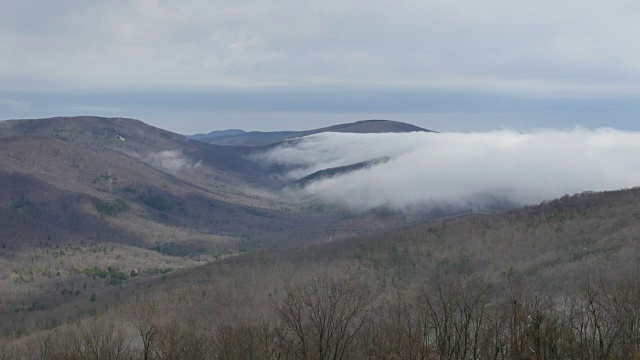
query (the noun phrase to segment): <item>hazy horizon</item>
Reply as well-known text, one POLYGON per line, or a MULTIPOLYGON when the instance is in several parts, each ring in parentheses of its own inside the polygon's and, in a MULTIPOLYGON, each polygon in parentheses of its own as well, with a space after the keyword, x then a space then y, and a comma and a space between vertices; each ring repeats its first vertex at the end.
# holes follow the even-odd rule
POLYGON ((158 127, 185 134, 232 128, 251 130, 301 130, 366 119, 391 119, 441 131, 531 130, 542 127, 559 129, 612 127, 623 130, 640 130, 635 114, 640 111, 640 86, 637 82, 640 59, 637 49, 627 44, 640 30, 632 4, 617 2, 598 3, 541 1, 517 4, 502 0, 479 3, 470 0, 413 2, 404 0, 395 2, 350 0, 303 3, 290 0, 267 2, 251 0, 240 2, 211 1, 139 0, 120 2, 93 2, 66 0, 53 2, 0 0, 0 39, 4 45, 0 50, 0 120, 85 115, 137 118, 158 127))
POLYGON ((500 131, 510 131, 527 133, 546 130, 570 131, 577 128, 581 128, 593 130, 604 129, 613 129, 623 131, 640 131, 640 122, 627 121, 621 118, 616 121, 600 121, 596 119, 581 122, 563 121, 555 117, 548 117, 538 120, 522 117, 516 118, 505 115, 493 116, 489 119, 478 121, 480 115, 466 116, 459 114, 406 114, 379 116, 344 114, 294 114, 288 113, 280 115, 258 113, 249 115, 233 114, 224 117, 222 121, 210 121, 206 120, 183 122, 176 123, 172 118, 133 116, 118 113, 112 114, 78 113, 70 115, 52 114, 28 117, 14 117, 0 118, 0 121, 17 120, 24 120, 59 117, 75 117, 88 116, 129 118, 142 121, 153 126, 187 136, 225 130, 237 129, 249 132, 254 131, 264 132, 277 131, 302 131, 367 120, 388 120, 411 124, 433 131, 445 133, 466 133, 500 131), (519 121, 509 121, 514 119, 519 121))

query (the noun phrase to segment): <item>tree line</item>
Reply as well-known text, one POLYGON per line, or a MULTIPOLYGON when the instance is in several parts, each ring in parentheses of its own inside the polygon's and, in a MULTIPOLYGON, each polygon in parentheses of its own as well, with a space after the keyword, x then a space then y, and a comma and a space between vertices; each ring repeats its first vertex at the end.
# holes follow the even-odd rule
POLYGON ((296 359, 313 360, 370 359, 516 359, 520 360, 569 359, 640 359, 640 278, 629 275, 613 281, 584 282, 576 294, 555 297, 538 294, 530 290, 512 275, 506 276, 503 283, 493 284, 479 277, 437 275, 417 289, 398 289, 381 295, 374 285, 356 277, 345 278, 323 277, 287 286, 286 291, 273 305, 274 317, 243 324, 206 329, 190 323, 158 321, 158 307, 152 302, 140 301, 128 309, 126 322, 94 321, 72 329, 53 332, 21 349, 5 349, 0 351, 0 359, 147 359, 296 359), (135 330, 136 335, 133 339, 126 329, 135 330))

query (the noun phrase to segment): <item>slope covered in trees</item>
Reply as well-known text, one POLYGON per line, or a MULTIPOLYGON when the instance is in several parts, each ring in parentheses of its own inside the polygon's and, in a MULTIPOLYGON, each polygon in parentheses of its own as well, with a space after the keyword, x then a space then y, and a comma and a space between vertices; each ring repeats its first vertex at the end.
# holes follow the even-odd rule
MULTIPOLYGON (((17 318, 5 313, 3 330, 7 346, 23 354, 30 345, 34 353, 46 345, 51 354, 81 358, 91 334, 111 333, 122 334, 123 353, 138 357, 146 352, 150 358, 290 358, 316 359, 387 358, 432 359, 477 359, 634 358, 640 345, 637 329, 640 318, 636 310, 640 302, 637 266, 640 208, 640 189, 580 194, 499 215, 483 215, 421 225, 409 229, 294 248, 246 254, 159 277, 130 282, 52 310, 23 312, 17 318), (155 334, 146 342, 146 330, 155 334), (88 315, 97 320, 82 320, 88 315)), ((112 344, 104 349, 121 348, 112 344)))

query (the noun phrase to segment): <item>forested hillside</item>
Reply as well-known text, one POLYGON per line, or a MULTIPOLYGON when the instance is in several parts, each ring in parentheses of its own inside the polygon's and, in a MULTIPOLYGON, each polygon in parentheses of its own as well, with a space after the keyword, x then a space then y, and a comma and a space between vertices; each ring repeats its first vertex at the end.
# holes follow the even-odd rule
POLYGON ((149 358, 279 358, 340 359, 373 357, 475 359, 632 358, 638 349, 637 278, 640 190, 632 189, 613 192, 579 194, 499 215, 479 215, 421 225, 409 229, 287 249, 250 253, 151 279, 125 283, 52 310, 23 312, 12 325, 4 326, 5 341, 20 352, 30 346, 34 354, 45 346, 50 356, 83 358, 90 341, 102 341, 102 351, 121 349, 121 358, 140 357, 147 351, 149 358), (56 329, 54 335, 43 329, 56 329))

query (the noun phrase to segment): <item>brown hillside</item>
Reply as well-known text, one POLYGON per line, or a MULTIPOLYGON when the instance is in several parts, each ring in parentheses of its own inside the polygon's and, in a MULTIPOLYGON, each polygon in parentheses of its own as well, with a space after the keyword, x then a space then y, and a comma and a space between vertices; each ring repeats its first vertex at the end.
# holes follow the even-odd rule
MULTIPOLYGON (((194 165, 199 163, 203 166, 203 175, 226 182, 249 182, 260 185, 264 183, 260 167, 245 158, 254 149, 241 147, 225 147, 202 143, 177 134, 148 125, 138 120, 121 118, 84 117, 64 117, 28 120, 13 120, 0 122, 0 137, 12 135, 40 135, 60 140, 81 148, 96 151, 115 151, 133 158, 147 160, 166 151, 175 152, 185 159, 188 163, 194 165)), ((181 173, 176 170, 173 174, 180 177, 181 173)))
MULTIPOLYGON (((0 195, 0 209, 3 225, 0 230, 7 244, 37 244, 44 241, 59 242, 73 234, 75 238, 118 242, 150 246, 164 239, 179 243, 193 238, 202 240, 208 236, 215 238, 225 234, 265 233, 305 223, 294 215, 276 209, 253 207, 261 201, 240 195, 209 191, 122 153, 109 151, 97 152, 76 147, 62 141, 40 136, 23 135, 0 138, 0 175, 3 185, 0 195), (142 230, 154 222, 166 229, 157 233, 142 230), (175 234, 171 227, 183 229, 185 239, 175 234)), ((182 171, 185 177, 200 169, 186 169, 182 171)))
MULTIPOLYGON (((373 285, 377 298, 389 297, 398 289, 412 289, 421 286, 436 273, 452 277, 472 276, 494 282, 504 282, 506 274, 514 274, 535 293, 555 296, 573 292, 587 279, 615 278, 636 269, 639 254, 638 241, 640 230, 640 189, 613 192, 577 195, 500 215, 475 216, 454 220, 427 224, 404 230, 342 240, 292 249, 248 254, 170 274, 164 279, 157 278, 142 282, 130 282, 118 289, 108 289, 98 295, 100 306, 113 303, 129 304, 127 298, 140 297, 160 305, 163 319, 175 319, 178 314, 182 322, 188 319, 205 327, 214 324, 240 324, 260 318, 273 318, 271 305, 281 297, 286 284, 306 281, 322 274, 341 277, 355 276, 373 285)), ((24 319, 44 317, 55 318, 55 313, 63 314, 70 305, 89 310, 93 305, 86 298, 53 311, 20 315, 24 319)))

